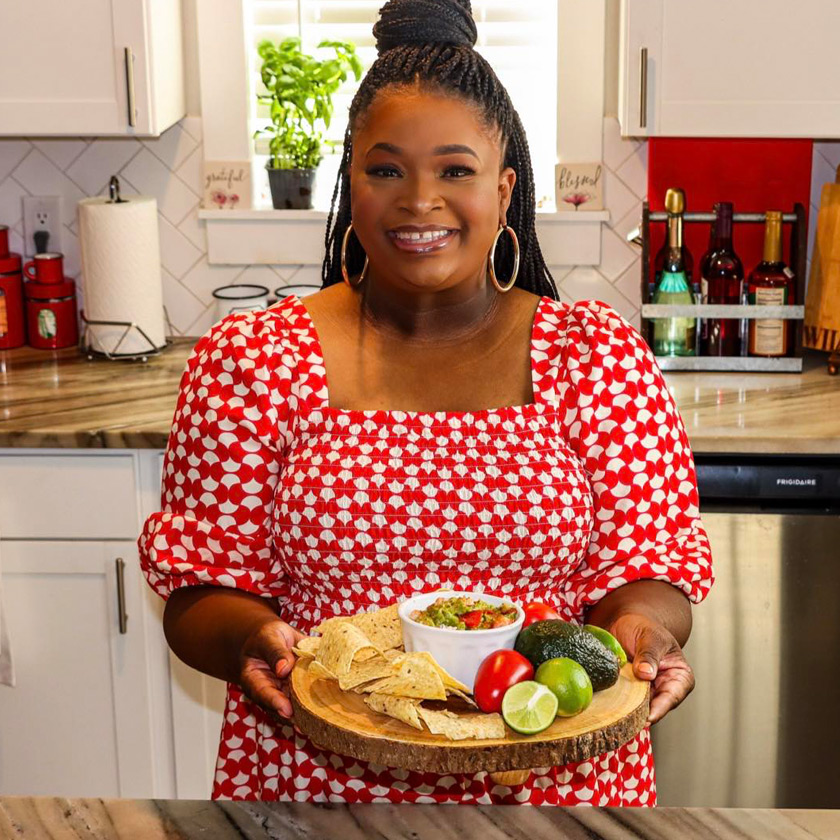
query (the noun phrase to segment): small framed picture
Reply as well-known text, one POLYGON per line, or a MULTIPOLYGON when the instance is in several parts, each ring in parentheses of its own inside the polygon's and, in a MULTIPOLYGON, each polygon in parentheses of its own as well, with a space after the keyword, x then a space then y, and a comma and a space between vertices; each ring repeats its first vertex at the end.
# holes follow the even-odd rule
POLYGON ((205 161, 203 167, 203 178, 204 190, 202 204, 203 209, 219 209, 223 210, 244 209, 251 209, 252 199, 251 170, 250 161, 205 161))
POLYGON ((555 190, 557 211, 603 210, 603 192, 602 163, 584 163, 576 164, 564 163, 555 165, 555 190))

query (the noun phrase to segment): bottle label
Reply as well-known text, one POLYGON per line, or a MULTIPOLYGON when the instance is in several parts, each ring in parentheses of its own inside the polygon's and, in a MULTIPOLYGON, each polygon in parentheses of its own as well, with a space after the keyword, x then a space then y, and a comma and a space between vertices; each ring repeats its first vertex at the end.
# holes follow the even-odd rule
MULTIPOLYGON (((782 319, 754 319, 751 323, 751 329, 750 352, 755 355, 768 356, 782 356, 787 352, 786 331, 786 322, 782 319)), ((787 304, 787 288, 763 288, 759 287, 749 296, 751 304, 761 306, 778 306, 787 304)))
POLYGON ((701 279, 701 300, 702 304, 708 304, 708 290, 709 284, 707 278, 703 277, 701 279))
POLYGON ((686 276, 684 272, 674 272, 664 271, 661 276, 659 284, 655 294, 659 294, 664 293, 669 294, 680 293, 689 295, 687 302, 691 302, 690 289, 686 276))
POLYGON ((51 310, 46 308, 39 311, 37 321, 37 326, 40 337, 47 339, 54 339, 57 335, 57 325, 55 313, 51 310))

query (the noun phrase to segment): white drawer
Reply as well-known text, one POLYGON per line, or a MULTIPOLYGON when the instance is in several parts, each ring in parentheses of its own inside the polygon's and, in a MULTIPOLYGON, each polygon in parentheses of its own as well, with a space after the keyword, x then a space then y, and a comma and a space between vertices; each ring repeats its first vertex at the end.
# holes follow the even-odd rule
POLYGON ((137 539, 138 533, 137 496, 133 456, 129 455, 95 455, 73 456, 28 454, 19 456, 3 454, 0 458, 0 539, 21 538, 137 539))

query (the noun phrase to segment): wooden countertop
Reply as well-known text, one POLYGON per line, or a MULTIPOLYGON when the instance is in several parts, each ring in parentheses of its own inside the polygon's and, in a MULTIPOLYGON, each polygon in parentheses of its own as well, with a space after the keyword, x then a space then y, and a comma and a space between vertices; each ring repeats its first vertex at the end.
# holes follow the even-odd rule
MULTIPOLYGON (((119 448, 165 448, 174 410, 180 378, 195 338, 179 338, 159 356, 150 357, 146 363, 85 358, 75 347, 53 352, 28 348, 0 351, 0 447, 119 448)), ((803 374, 672 372, 665 376, 679 406, 695 453, 727 452, 840 454, 840 377, 828 377, 824 355, 808 356, 803 374)))
POLYGON ((840 811, 822 810, 636 808, 612 809, 593 807, 564 808, 516 806, 395 805, 314 805, 310 804, 180 800, 115 800, 26 797, 0 797, 0 838, 50 837, 54 840, 177 840, 200 837, 210 840, 256 838, 367 840, 373 836, 386 840, 409 837, 418 840, 460 840, 477 837, 498 840, 506 838, 620 840, 675 838, 686 840, 834 840, 840 839, 840 811))

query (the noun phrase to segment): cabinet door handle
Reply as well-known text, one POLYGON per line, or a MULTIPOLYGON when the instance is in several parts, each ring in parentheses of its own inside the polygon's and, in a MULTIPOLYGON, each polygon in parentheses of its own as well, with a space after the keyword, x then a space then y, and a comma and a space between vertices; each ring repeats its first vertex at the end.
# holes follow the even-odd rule
POLYGON ((647 128, 647 109, 648 87, 648 48, 643 46, 640 50, 640 105, 639 122, 640 128, 647 128))
POLYGON ((125 561, 121 558, 117 558, 115 562, 116 570, 117 597, 118 605, 118 614, 119 630, 120 634, 126 634, 128 617, 126 610, 125 585, 125 561))
POLYGON ((135 92, 134 69, 134 59, 131 47, 125 47, 125 60, 128 108, 128 124, 133 128, 136 124, 136 111, 135 92))

